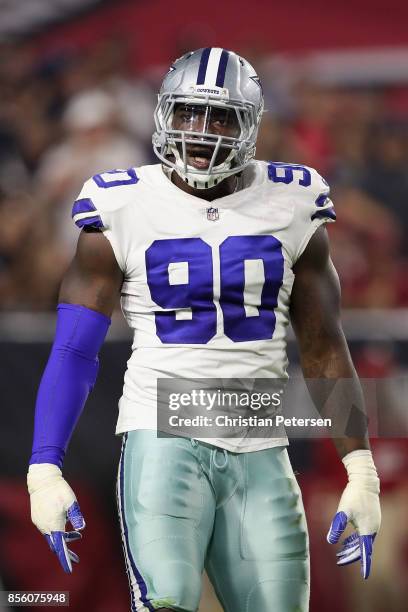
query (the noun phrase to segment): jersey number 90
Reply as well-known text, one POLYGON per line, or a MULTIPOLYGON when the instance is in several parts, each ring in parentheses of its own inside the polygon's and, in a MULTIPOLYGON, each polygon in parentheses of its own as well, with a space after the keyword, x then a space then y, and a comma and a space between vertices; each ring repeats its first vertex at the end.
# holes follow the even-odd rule
MULTIPOLYGON (((155 240, 145 253, 147 280, 153 301, 164 310, 155 313, 157 335, 163 343, 188 344, 206 344, 217 334, 217 311, 214 300, 213 257, 212 250, 209 244, 199 238, 184 238, 182 239, 155 240), (171 284, 169 265, 184 262, 188 267, 188 281, 181 284, 171 284), (188 320, 177 319, 176 312, 189 309, 191 314, 188 320)), ((276 323, 275 307, 277 307, 279 291, 283 281, 284 265, 281 243, 274 236, 232 236, 223 241, 219 247, 220 275, 220 291, 219 302, 223 316, 224 334, 234 342, 254 341, 272 338, 276 323), (264 280, 256 316, 248 316, 244 303, 245 285, 245 261, 261 260, 263 264, 264 280)))

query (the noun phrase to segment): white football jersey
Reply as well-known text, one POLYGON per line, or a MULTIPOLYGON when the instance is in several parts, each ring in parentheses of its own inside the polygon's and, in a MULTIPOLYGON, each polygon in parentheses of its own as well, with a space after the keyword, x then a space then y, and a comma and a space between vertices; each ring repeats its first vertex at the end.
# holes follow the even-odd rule
MULTIPOLYGON (((315 170, 300 165, 252 161, 242 175, 241 190, 210 202, 186 193, 172 183, 160 164, 103 173, 86 182, 73 209, 73 219, 78 226, 91 225, 99 227, 111 244, 118 263, 125 276, 120 299, 123 313, 134 334, 132 353, 127 365, 122 396, 120 400, 117 433, 138 429, 157 429, 157 379, 167 377, 188 378, 287 378, 286 332, 289 319, 289 305, 294 276, 292 268, 320 224, 336 219, 327 184, 315 170)), ((286 439, 211 438, 208 443, 237 452, 257 450, 288 443, 286 439)))

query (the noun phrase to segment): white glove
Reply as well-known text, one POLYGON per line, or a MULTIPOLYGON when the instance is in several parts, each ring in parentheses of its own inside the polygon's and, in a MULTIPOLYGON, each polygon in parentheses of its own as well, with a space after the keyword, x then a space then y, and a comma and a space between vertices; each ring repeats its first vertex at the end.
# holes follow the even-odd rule
POLYGON ((327 537, 328 543, 337 543, 349 522, 358 530, 343 541, 342 548, 338 554, 337 565, 346 565, 361 559, 361 575, 367 580, 370 573, 373 542, 381 524, 381 512, 379 500, 380 485, 377 473, 370 450, 357 450, 348 454, 342 459, 347 471, 349 481, 343 493, 335 516, 331 524, 327 537))
POLYGON ((70 542, 81 538, 81 534, 77 532, 85 527, 85 522, 74 493, 62 476, 61 471, 56 465, 46 463, 30 465, 27 477, 27 482, 31 505, 31 518, 36 527, 44 534, 51 550, 56 554, 65 572, 72 573, 72 561, 79 562, 78 556, 67 548, 66 542, 70 542), (65 532, 65 526, 68 518, 75 531, 65 532))

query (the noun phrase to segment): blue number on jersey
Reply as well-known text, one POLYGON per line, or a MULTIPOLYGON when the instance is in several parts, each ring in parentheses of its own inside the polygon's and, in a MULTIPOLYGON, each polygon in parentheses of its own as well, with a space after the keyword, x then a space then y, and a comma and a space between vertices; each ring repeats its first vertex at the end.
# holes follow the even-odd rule
POLYGON ((220 246, 221 284, 220 304, 224 315, 224 332, 232 340, 237 342, 272 338, 275 329, 276 321, 275 309, 278 301, 278 294, 283 281, 284 265, 281 242, 274 237, 266 235, 267 236, 235 236, 227 238, 220 246), (245 277, 245 263, 249 260, 263 260, 265 279, 261 295, 261 303, 258 308, 259 316, 246 317, 244 303, 245 277))
POLYGON ((170 310, 155 313, 157 334, 163 343, 182 343, 205 344, 215 335, 217 322, 216 317, 216 309, 213 299, 213 276, 211 247, 200 238, 155 240, 145 253, 147 280, 153 300, 164 309, 191 309, 191 320, 177 320, 175 310, 170 310), (170 284, 169 271, 169 265, 178 262, 188 262, 188 282, 184 284, 170 284))
MULTIPOLYGON (((216 308, 213 299, 213 265, 211 247, 199 238, 155 240, 146 252, 146 264, 147 280, 152 299, 166 311, 155 313, 157 335, 163 343, 194 344, 206 344, 216 334, 217 320, 216 308), (178 262, 186 262, 188 266, 188 282, 181 284, 170 284, 169 265, 178 262), (191 320, 177 320, 174 309, 191 309, 191 320)), ((223 313, 225 334, 235 342, 265 339, 271 339, 275 330, 276 318, 274 310, 277 305, 279 291, 283 281, 284 265, 281 244, 274 236, 234 236, 226 239, 220 246, 220 265, 221 287, 220 303, 223 313), (265 279, 261 295, 261 303, 258 309, 259 315, 255 317, 248 317, 245 312, 244 300, 245 280, 245 260, 263 260, 265 279)))
POLYGON ((134 169, 130 168, 131 169, 125 170, 120 169, 108 171, 101 174, 96 174, 93 178, 94 182, 101 188, 109 188, 117 186, 126 185, 136 184, 139 180, 134 169))
POLYGON ((303 166, 294 164, 288 164, 276 162, 270 162, 268 165, 268 176, 271 181, 275 183, 280 183, 289 184, 293 182, 294 178, 294 171, 298 171, 302 173, 303 177, 299 179, 299 185, 306 187, 311 186, 311 174, 309 170, 303 166), (278 170, 283 171, 283 176, 280 172, 278 175, 278 170))

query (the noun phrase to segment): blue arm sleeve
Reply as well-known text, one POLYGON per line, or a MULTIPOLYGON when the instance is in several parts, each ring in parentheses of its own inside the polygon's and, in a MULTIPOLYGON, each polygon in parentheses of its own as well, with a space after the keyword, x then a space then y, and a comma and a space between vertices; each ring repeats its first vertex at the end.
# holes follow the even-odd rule
POLYGON ((96 380, 98 369, 98 354, 107 333, 111 320, 103 314, 78 305, 60 304, 58 310, 56 333, 50 356, 41 381, 37 396, 35 415, 33 448, 30 463, 52 463, 61 468, 68 443, 90 392, 96 380))

